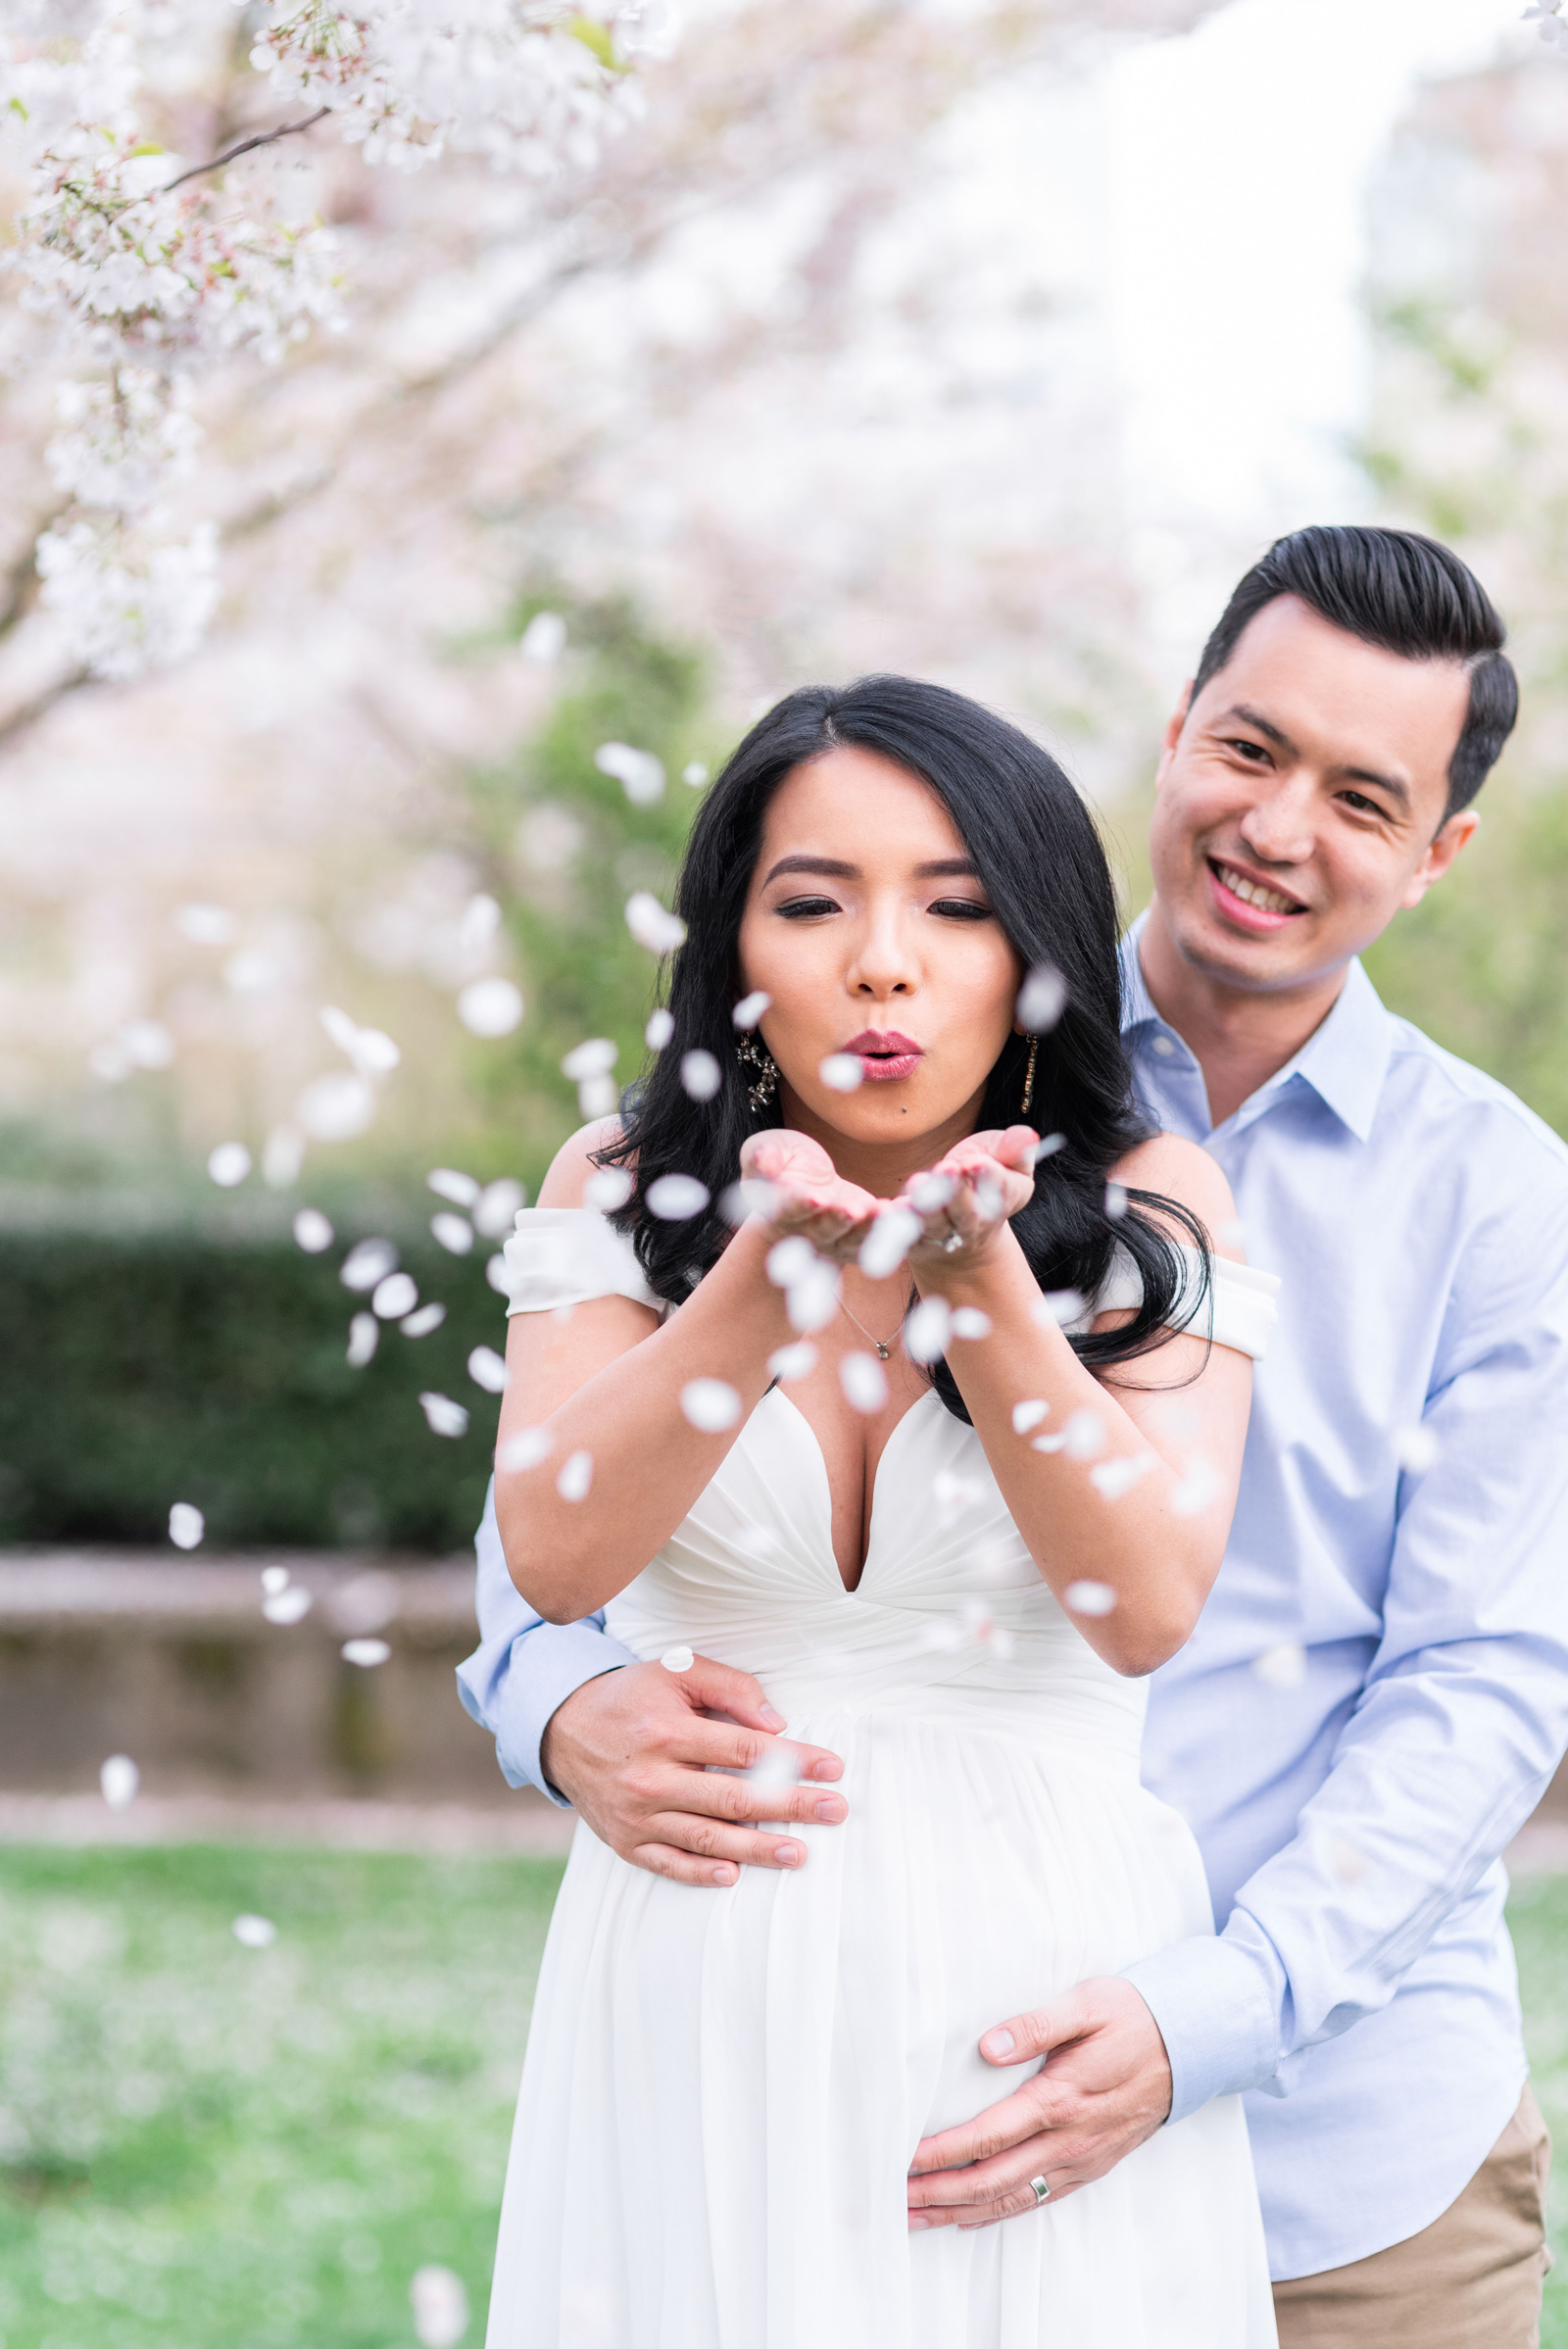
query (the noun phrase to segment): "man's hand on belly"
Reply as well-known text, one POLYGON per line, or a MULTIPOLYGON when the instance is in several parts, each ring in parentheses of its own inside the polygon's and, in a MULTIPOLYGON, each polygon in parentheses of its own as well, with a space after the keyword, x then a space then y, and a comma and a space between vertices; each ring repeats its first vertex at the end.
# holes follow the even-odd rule
POLYGON ((1002 2068, 1047 2058, 1023 2084, 969 2123, 924 2139, 918 2146, 907 2184, 910 2230, 942 2226, 980 2227, 1042 2207, 1029 2180, 1045 2176, 1053 2202, 1104 2175, 1161 2126, 1170 2109, 1173 2082, 1164 2045, 1150 2009, 1136 1988, 1114 1976, 1082 1982, 1046 2008, 997 2026, 979 2041, 984 2058, 1002 2068))
POLYGON ((787 1741, 773 1733, 784 1725, 755 1678, 699 1655, 678 1675, 660 1663, 621 1667, 581 1685, 552 1715, 540 1749, 544 1776, 568 1798, 595 1835, 627 1862, 696 1886, 733 1885, 743 1865, 778 1868, 805 1864, 806 1844, 748 1823, 842 1823, 849 1805, 824 1786, 842 1775, 842 1760, 825 1749, 787 1741), (720 1773, 754 1771, 771 1756, 778 1762, 752 1779, 720 1773))

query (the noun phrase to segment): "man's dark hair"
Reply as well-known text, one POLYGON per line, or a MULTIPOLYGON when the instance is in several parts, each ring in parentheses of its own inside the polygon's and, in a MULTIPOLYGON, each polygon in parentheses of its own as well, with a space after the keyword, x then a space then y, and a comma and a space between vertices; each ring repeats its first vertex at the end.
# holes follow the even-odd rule
POLYGON ((1408 659, 1452 661, 1470 670, 1468 710, 1450 760, 1444 821, 1474 800, 1513 727, 1518 710, 1518 684, 1513 667, 1501 650, 1507 634, 1500 616, 1473 573, 1451 550, 1418 533, 1362 526, 1310 526, 1281 537, 1240 581, 1204 648, 1194 684, 1194 699, 1230 659, 1246 627, 1269 603, 1295 595, 1325 620, 1371 645, 1408 659))

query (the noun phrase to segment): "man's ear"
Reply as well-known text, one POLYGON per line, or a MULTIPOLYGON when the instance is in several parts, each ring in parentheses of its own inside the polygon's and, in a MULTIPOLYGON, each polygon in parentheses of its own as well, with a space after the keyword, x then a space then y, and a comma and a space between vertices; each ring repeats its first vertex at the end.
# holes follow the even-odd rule
POLYGON ((1156 770, 1154 790, 1158 791, 1177 749, 1191 705, 1195 680, 1190 678, 1185 683, 1177 704, 1164 729, 1161 754, 1156 770))
POLYGON ((1400 900, 1402 909, 1412 909, 1418 905, 1432 885, 1445 876, 1457 856, 1480 829, 1480 812, 1471 807, 1456 813, 1438 830, 1400 900))

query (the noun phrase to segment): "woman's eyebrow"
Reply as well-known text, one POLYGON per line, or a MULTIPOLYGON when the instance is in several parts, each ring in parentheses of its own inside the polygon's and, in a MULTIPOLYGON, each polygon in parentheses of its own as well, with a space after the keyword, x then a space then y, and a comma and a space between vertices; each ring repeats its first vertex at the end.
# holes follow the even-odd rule
POLYGON ((852 879, 858 877, 860 868, 847 861, 801 854, 779 858, 764 877, 764 888, 780 875, 792 873, 808 873, 838 878, 852 879))
POLYGON ((914 877, 921 879, 948 877, 963 877, 980 878, 977 869, 971 860, 964 856, 923 862, 914 868, 914 877))

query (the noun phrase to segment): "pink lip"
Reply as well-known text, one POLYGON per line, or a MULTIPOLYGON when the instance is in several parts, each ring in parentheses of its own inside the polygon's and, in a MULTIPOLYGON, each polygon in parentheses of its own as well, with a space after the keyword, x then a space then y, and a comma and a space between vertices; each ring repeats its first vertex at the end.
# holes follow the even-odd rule
POLYGON ((914 1071, 923 1055, 923 1047, 896 1030, 884 1033, 867 1030, 849 1041, 841 1050, 858 1058, 863 1078, 869 1082, 890 1081, 906 1077, 914 1071))
POLYGON ((1288 924, 1296 915, 1278 913, 1255 905, 1235 895, 1221 879, 1210 861, 1207 866, 1213 899, 1218 908, 1228 921, 1256 935, 1273 934, 1288 924))

